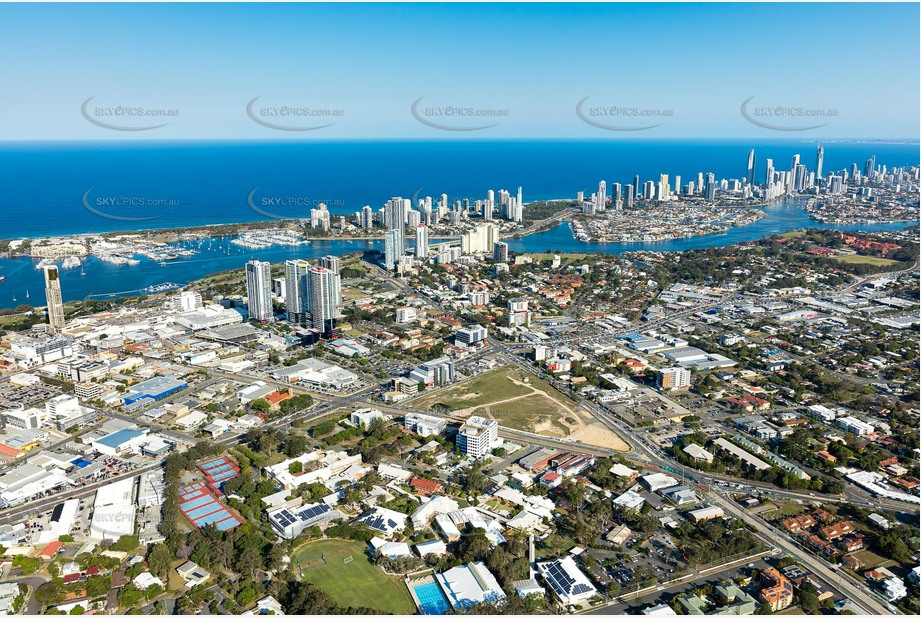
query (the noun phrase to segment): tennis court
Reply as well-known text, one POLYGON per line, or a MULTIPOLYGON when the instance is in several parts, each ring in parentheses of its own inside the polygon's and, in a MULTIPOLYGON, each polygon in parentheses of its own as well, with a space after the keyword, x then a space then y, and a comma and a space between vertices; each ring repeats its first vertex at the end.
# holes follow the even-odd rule
POLYGON ((199 529, 207 525, 213 525, 218 529, 224 531, 234 528, 242 523, 225 505, 221 503, 206 483, 198 482, 179 489, 180 510, 191 523, 199 529))

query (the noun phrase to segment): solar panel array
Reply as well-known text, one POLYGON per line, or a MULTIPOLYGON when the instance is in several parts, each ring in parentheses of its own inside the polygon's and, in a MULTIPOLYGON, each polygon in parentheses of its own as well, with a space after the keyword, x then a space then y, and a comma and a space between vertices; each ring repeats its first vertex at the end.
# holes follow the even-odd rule
POLYGON ((328 505, 322 504, 312 506, 312 507, 294 511, 294 512, 286 508, 275 512, 271 516, 283 527, 287 527, 299 520, 305 523, 328 512, 332 509, 328 505))
POLYGON ((298 518, 302 521, 309 521, 318 516, 325 514, 331 510, 329 506, 324 504, 320 504, 307 509, 300 510, 297 514, 298 518))
POLYGON ((295 518, 288 509, 283 509, 272 514, 272 517, 283 527, 289 526, 295 522, 295 518))
POLYGON ((583 583, 577 583, 569 574, 564 567, 561 561, 553 561, 547 565, 547 576, 558 593, 565 596, 575 596, 584 593, 594 591, 591 587, 583 583))
POLYGON ((375 513, 361 519, 360 520, 361 522, 378 531, 389 533, 398 528, 399 524, 395 521, 385 515, 375 513))

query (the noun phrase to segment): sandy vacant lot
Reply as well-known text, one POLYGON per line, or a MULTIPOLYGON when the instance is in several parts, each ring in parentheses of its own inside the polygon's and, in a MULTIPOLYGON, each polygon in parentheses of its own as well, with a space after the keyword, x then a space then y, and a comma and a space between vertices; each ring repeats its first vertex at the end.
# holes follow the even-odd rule
POLYGON ((461 418, 477 415, 495 420, 504 426, 549 436, 569 439, 591 445, 625 452, 630 449, 622 439, 580 406, 565 397, 548 384, 525 374, 516 368, 505 367, 484 374, 465 383, 422 399, 418 403, 419 407, 431 409, 438 404, 448 406, 455 415, 461 418))

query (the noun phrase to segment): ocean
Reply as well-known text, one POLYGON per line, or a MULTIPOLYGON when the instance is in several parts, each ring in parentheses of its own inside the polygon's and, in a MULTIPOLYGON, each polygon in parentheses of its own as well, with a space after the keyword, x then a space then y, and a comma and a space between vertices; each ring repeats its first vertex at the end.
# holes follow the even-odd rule
MULTIPOLYGON (((575 196, 577 191, 593 192, 599 181, 629 183, 637 173, 643 182, 664 173, 681 175, 684 184, 700 171, 728 178, 742 178, 749 148, 755 148, 759 181, 767 158, 772 158, 776 169, 786 169, 795 153, 812 169, 816 143, 796 141, 476 141, 472 141, 147 143, 141 142, 67 143, 5 143, 0 151, 0 171, 4 180, 0 213, 0 238, 24 238, 95 232, 182 227, 309 216, 311 206, 323 201, 334 214, 352 214, 368 203, 376 210, 391 196, 448 195, 450 199, 484 199, 488 189, 522 190, 525 202, 575 196)), ((276 262, 295 257, 309 258, 381 247, 379 241, 315 241, 303 246, 252 250, 231 245, 229 238, 191 245, 200 254, 169 261, 163 266, 142 256, 137 266, 114 266, 90 256, 82 269, 61 270, 62 290, 65 301, 126 295, 163 282, 183 284, 217 271, 239 268, 251 257, 276 262)), ((724 245, 803 227, 823 227, 794 206, 774 205, 759 222, 721 234, 657 243, 631 244, 581 243, 572 238, 567 225, 509 242, 512 251, 620 252, 639 249, 672 251, 724 245)), ((874 153, 878 163, 889 167, 919 164, 918 144, 825 142, 825 171, 860 165, 874 153)), ((0 259, 0 308, 44 304, 43 276, 30 258, 0 259)), ((851 225, 848 229, 902 229, 906 223, 886 226, 851 225)))
MULTIPOLYGON (((467 140, 451 141, 150 142, 141 141, 4 143, 0 149, 0 239, 125 230, 181 227, 309 216, 310 208, 323 201, 334 214, 353 214, 367 204, 376 210, 391 196, 448 195, 450 199, 484 199, 488 189, 516 191, 522 185, 524 202, 574 196, 578 191, 595 192, 599 181, 629 183, 637 173, 642 180, 658 180, 660 174, 680 175, 684 183, 710 171, 720 178, 743 178, 749 149, 755 147, 759 180, 763 178, 766 158, 773 158, 775 169, 789 169, 794 153, 812 170, 815 164, 815 141, 667 140, 495 141, 467 140)), ((839 170, 877 155, 877 162, 888 166, 919 165, 918 144, 825 143, 825 171, 839 170)))

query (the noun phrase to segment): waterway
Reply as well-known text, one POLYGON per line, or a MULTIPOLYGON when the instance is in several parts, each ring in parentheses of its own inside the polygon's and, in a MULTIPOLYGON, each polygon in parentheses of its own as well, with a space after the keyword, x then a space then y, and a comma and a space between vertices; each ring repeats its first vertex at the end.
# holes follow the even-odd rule
MULTIPOLYGON (((84 259, 82 268, 60 269, 62 293, 65 300, 100 299, 137 294, 146 287, 169 282, 184 285, 212 273, 234 269, 242 269, 247 260, 256 259, 275 263, 294 258, 313 259, 326 255, 334 255, 382 249, 382 240, 311 240, 309 244, 297 246, 275 246, 264 249, 249 249, 231 243, 232 236, 175 243, 173 244, 198 251, 196 255, 167 261, 161 263, 142 256, 134 256, 140 263, 136 265, 113 265, 92 256, 84 259)), ((905 229, 909 223, 838 226, 813 221, 803 209, 797 205, 781 203, 765 207, 766 215, 755 223, 716 234, 660 242, 638 243, 585 243, 573 238, 568 223, 562 223, 546 231, 507 241, 512 252, 542 252, 559 250, 564 252, 617 254, 641 249, 657 251, 680 251, 728 245, 804 228, 876 231, 905 229)), ((45 301, 43 272, 34 268, 39 260, 25 257, 15 258, 0 258, 0 274, 5 278, 0 284, 0 308, 13 308, 20 304, 43 306, 45 301)))

